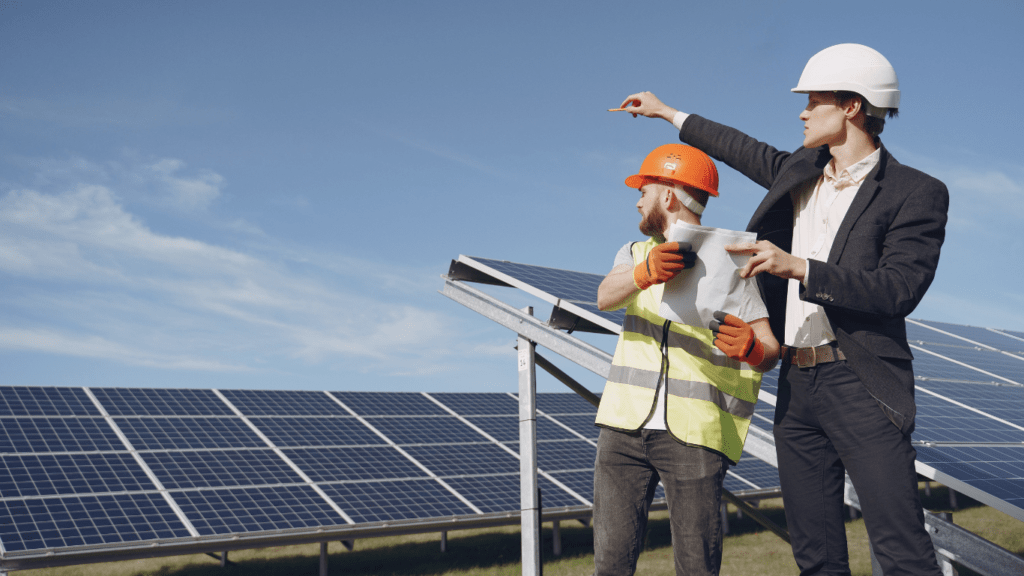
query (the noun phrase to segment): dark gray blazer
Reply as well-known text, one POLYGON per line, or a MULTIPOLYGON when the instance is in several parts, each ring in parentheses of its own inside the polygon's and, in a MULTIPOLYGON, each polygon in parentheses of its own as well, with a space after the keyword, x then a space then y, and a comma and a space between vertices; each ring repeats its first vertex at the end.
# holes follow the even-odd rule
MULTIPOLYGON (((911 433, 916 412, 914 397, 913 355, 907 341, 905 319, 919 303, 934 278, 947 220, 948 192, 944 184, 926 174, 898 163, 882 146, 879 164, 870 172, 859 189, 836 236, 827 262, 808 260, 809 284, 800 288, 800 299, 823 307, 850 366, 893 423, 905 433, 911 433)), ((831 158, 827 146, 816 149, 801 148, 792 153, 779 151, 736 130, 692 114, 683 123, 679 140, 694 146, 745 175, 769 190, 746 228, 785 251, 792 252, 793 208, 790 193, 820 176, 831 158)), ((784 343, 787 281, 768 274, 760 274, 757 279, 768 310, 771 329, 780 343, 784 343)))

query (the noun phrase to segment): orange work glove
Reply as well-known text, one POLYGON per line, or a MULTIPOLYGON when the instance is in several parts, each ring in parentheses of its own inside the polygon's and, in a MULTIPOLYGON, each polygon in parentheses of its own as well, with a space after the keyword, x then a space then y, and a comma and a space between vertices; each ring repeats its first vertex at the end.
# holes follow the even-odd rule
POLYGON ((735 316, 721 311, 716 311, 709 326, 714 335, 713 344, 730 357, 755 367, 764 361, 765 355, 763 344, 756 336, 751 326, 747 323, 735 316))
POLYGON ((634 267, 633 276, 635 285, 642 290, 646 289, 653 285, 665 282, 671 279, 682 270, 693 267, 696 260, 696 254, 692 251, 690 243, 666 242, 652 248, 645 261, 634 267))

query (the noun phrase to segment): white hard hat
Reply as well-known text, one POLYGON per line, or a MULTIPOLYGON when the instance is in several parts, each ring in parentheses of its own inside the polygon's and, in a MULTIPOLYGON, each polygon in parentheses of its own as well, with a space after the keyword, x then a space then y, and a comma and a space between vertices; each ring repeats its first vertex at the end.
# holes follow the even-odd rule
POLYGON ((896 109, 899 105, 900 95, 898 79, 895 70, 886 58, 874 49, 860 44, 847 43, 829 47, 815 54, 807 63, 793 92, 801 93, 827 91, 850 91, 863 96, 866 101, 865 112, 871 116, 884 118, 887 109, 896 109))

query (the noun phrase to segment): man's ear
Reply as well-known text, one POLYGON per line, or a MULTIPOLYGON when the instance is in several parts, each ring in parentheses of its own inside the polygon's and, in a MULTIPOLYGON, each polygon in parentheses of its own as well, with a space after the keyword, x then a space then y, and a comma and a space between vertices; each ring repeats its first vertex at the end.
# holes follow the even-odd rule
POLYGON ((667 186, 663 186, 663 191, 662 202, 667 212, 673 212, 676 208, 675 204, 678 202, 678 198, 676 197, 675 192, 672 188, 666 185, 667 186))
POLYGON ((848 120, 852 120, 862 109, 862 97, 852 97, 844 104, 844 114, 848 120))

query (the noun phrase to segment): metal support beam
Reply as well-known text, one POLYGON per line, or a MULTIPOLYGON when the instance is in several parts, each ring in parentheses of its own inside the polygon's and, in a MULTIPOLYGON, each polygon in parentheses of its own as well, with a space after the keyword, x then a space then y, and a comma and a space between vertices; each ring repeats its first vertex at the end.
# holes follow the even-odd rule
POLYGON ((440 551, 443 553, 447 552, 448 546, 447 547, 448 541, 448 535, 447 531, 441 531, 440 551))
MULTIPOLYGON (((538 492, 536 417, 536 374, 535 351, 536 344, 520 334, 517 347, 518 351, 520 444, 522 572, 523 576, 541 576, 540 544, 540 509, 538 492)), ((532 318, 532 307, 528 307, 522 311, 532 318)))
MULTIPOLYGON (((944 576, 957 576, 957 570, 951 561, 952 557, 947 557, 944 550, 936 548, 936 561, 943 575, 944 576)), ((952 524, 953 522, 953 513, 937 513, 936 517, 952 524)))
POLYGON ((874 548, 869 545, 870 558, 872 570, 872 576, 884 576, 884 573, 876 556, 873 549, 874 548))
POLYGON ((320 545, 319 572, 319 576, 328 576, 328 557, 327 553, 328 547, 328 542, 321 542, 320 545))
POLYGON ((552 533, 553 555, 555 557, 561 557, 562 552, 560 529, 560 521, 555 519, 552 523, 552 533))
POLYGON ((227 566, 228 562, 228 551, 222 551, 220 557, 220 566, 221 568, 225 568, 227 566))

